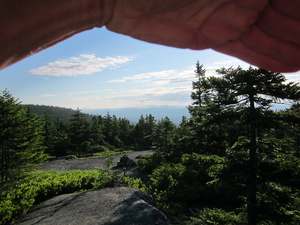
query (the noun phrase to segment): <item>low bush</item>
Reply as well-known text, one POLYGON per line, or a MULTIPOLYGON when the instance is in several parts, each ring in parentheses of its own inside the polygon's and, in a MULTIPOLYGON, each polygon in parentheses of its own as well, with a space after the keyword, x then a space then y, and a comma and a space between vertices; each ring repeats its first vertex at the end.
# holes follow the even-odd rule
POLYGON ((145 154, 143 155, 139 155, 135 158, 140 159, 151 159, 153 155, 154 154, 145 154))
POLYGON ((231 212, 216 208, 211 209, 209 208, 204 208, 203 210, 199 212, 198 216, 192 217, 187 221, 183 224, 190 225, 198 225, 202 224, 213 225, 238 225, 247 224, 240 218, 243 216, 237 215, 233 212, 231 212))
POLYGON ((163 161, 165 161, 163 156, 160 152, 156 152, 153 154, 148 154, 138 157, 137 156, 138 160, 137 163, 143 171, 151 173, 153 170, 161 165, 163 161))
POLYGON ((76 159, 78 157, 75 155, 67 155, 65 159, 68 160, 72 159, 76 159))
POLYGON ((74 192, 106 187, 111 183, 111 177, 103 170, 100 169, 96 170, 76 170, 63 172, 55 171, 33 171, 21 182, 11 184, 7 184, 3 187, 1 187, 0 195, 1 199, 0 206, 0 219, 1 217, 0 225, 8 224, 9 222, 13 222, 16 218, 25 213, 28 208, 35 204, 61 194, 72 193, 74 192))
POLYGON ((119 154, 127 153, 128 152, 133 152, 129 150, 117 149, 115 150, 106 150, 102 152, 93 153, 93 156, 98 157, 103 156, 107 157, 108 156, 119 154))
POLYGON ((148 192, 148 188, 143 182, 141 179, 137 178, 124 177, 123 181, 123 185, 129 187, 140 190, 140 191, 148 193, 146 192, 148 192))

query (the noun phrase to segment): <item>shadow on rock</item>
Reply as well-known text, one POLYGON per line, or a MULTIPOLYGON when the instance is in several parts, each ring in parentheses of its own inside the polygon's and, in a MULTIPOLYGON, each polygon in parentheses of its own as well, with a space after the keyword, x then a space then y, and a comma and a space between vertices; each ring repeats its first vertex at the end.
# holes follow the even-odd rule
POLYGON ((24 225, 55 225, 59 224, 78 225, 93 225, 97 224, 102 225, 164 225, 168 224, 168 220, 164 214, 152 205, 152 197, 135 189, 123 187, 118 188, 109 188, 82 193, 70 194, 58 196, 47 201, 41 203, 33 207, 17 224, 24 225))
POLYGON ((144 224, 150 225, 154 224, 159 225, 163 225, 168 224, 166 216, 160 211, 152 206, 153 202, 153 198, 146 194, 139 191, 134 191, 129 198, 125 199, 121 202, 118 205, 115 209, 113 214, 114 216, 114 221, 110 221, 103 224, 106 225, 140 225, 144 224))

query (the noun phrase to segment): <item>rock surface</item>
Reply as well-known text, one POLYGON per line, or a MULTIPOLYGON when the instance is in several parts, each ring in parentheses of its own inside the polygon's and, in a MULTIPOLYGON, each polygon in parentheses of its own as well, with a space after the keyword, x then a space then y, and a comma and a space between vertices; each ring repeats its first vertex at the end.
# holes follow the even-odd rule
POLYGON ((19 221, 18 225, 56 225, 60 224, 77 225, 164 225, 168 224, 168 221, 164 214, 151 205, 152 197, 135 189, 124 187, 120 187, 118 188, 108 188, 95 191, 80 193, 61 195, 36 205, 19 221))
MULTIPOLYGON (((38 169, 46 171, 49 170, 67 171, 70 170, 92 170, 100 167, 105 168, 106 168, 107 157, 100 157, 90 158, 78 159, 66 160, 63 157, 58 159, 47 162, 40 165, 38 169)), ((151 150, 146 150, 144 151, 129 152, 125 154, 129 157, 129 158, 137 161, 136 157, 140 155, 151 154, 155 152, 151 150)), ((114 164, 116 167, 117 163, 124 154, 117 154, 112 156, 113 158, 114 164)))

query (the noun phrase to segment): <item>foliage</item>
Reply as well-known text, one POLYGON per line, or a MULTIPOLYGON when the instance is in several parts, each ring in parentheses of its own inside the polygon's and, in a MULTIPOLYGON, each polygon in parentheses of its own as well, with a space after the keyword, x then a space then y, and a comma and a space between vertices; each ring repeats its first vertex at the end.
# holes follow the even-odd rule
POLYGON ((144 192, 148 192, 148 188, 143 182, 141 179, 137 178, 124 177, 123 180, 123 185, 129 187, 140 190, 140 191, 144 192))
POLYGON ((175 214, 175 210, 182 211, 185 205, 180 202, 182 192, 179 192, 181 187, 179 181, 185 171, 185 167, 181 164, 167 163, 169 164, 164 164, 159 167, 155 169, 150 177, 152 182, 151 189, 153 195, 157 201, 158 207, 169 214, 175 214))
POLYGON ((190 217, 189 220, 184 223, 184 224, 189 225, 203 225, 201 224, 210 225, 240 225, 245 223, 240 219, 240 217, 233 212, 229 212, 221 209, 215 208, 205 208, 196 216, 190 217))
MULTIPOLYGON (((28 107, 36 112, 37 112, 40 117, 43 124, 44 135, 44 144, 46 147, 46 152, 52 156, 58 156, 75 155, 78 157, 84 157, 94 155, 100 155, 104 152, 108 152, 119 151, 119 149, 124 149, 121 151, 132 150, 150 149, 153 141, 152 138, 153 132, 157 122, 151 114, 146 116, 145 121, 143 116, 138 124, 134 125, 130 123, 130 121, 125 118, 118 118, 114 115, 107 114, 106 116, 93 116, 82 113, 79 109, 70 111, 73 113, 68 116, 68 120, 57 118, 54 120, 48 113, 48 107, 45 114, 41 114, 37 107, 28 107)), ((45 108, 41 106, 41 110, 45 108)))
POLYGON ((156 168, 160 166, 165 161, 163 153, 159 152, 154 152, 156 153, 149 155, 145 155, 147 156, 143 157, 137 161, 137 163, 142 171, 148 172, 150 173, 156 168))
POLYGON ((145 117, 142 115, 134 128, 133 133, 136 147, 139 148, 146 149, 150 149, 151 145, 152 147, 153 142, 152 138, 155 127, 157 122, 154 117, 150 114, 145 117))
POLYGON ((0 96, 0 170, 0 188, 4 183, 16 181, 22 177, 24 173, 32 168, 32 167, 46 159, 47 155, 44 154, 44 150, 41 123, 34 114, 23 108, 17 100, 13 98, 9 92, 5 90, 0 96))
MULTIPOLYGON (((155 154, 139 158, 138 164, 142 171, 151 173, 148 187, 139 179, 124 177, 121 184, 151 193, 155 198, 157 206, 167 214, 169 218, 182 221, 183 224, 300 224, 300 218, 300 147, 300 107, 298 102, 300 98, 300 84, 286 82, 285 77, 281 74, 251 67, 247 70, 240 68, 222 68, 216 71, 219 76, 206 77, 203 65, 197 62, 195 71, 196 79, 192 84, 193 90, 191 94, 192 103, 188 108, 192 117, 189 119, 184 116, 178 127, 166 117, 158 121, 151 115, 141 116, 139 122, 134 125, 125 119, 110 115, 94 117, 90 120, 78 110, 73 115, 71 120, 64 122, 58 121, 52 122, 44 116, 44 142, 47 147, 47 152, 57 156, 69 154, 77 156, 102 155, 108 156, 113 152, 130 149, 149 149, 155 145, 155 154), (292 108, 277 112, 272 107, 273 103, 288 102, 292 104, 292 108)), ((39 196, 33 186, 23 193, 29 197, 24 201, 7 191, 1 195, 6 197, 2 204, 6 205, 5 218, 11 218, 13 213, 22 213, 27 206, 33 204, 31 195, 39 196)), ((121 180, 118 174, 100 170, 104 172, 96 179, 91 177, 87 188, 98 188, 115 183, 119 185, 121 180)), ((56 180, 53 184, 54 190, 49 187, 49 196, 65 190, 56 180)), ((108 157, 107 166, 108 171, 112 161, 108 157)), ((24 183, 15 183, 16 188, 24 183)), ((73 188, 65 185, 69 192, 73 188)), ((74 186, 81 186, 75 182, 74 186)), ((15 191, 20 195, 21 191, 15 191)))
MULTIPOLYGON (((23 107, 28 108, 29 108, 30 111, 40 117, 43 118, 45 114, 49 117, 50 121, 54 123, 55 122, 58 120, 62 121, 62 122, 66 123, 71 119, 73 114, 76 113, 76 110, 67 108, 58 107, 54 106, 38 105, 27 104, 23 104, 23 107)), ((88 114, 85 114, 89 121, 91 120, 93 116, 88 114)))
POLYGON ((128 152, 133 152, 130 150, 119 149, 109 150, 104 148, 102 148, 106 150, 103 151, 98 153, 94 153, 91 155, 98 157, 104 156, 106 157, 117 154, 122 154, 128 152))
POLYGON ((136 159, 150 159, 151 158, 153 154, 151 153, 149 154, 140 155, 136 156, 136 159))
POLYGON ((153 144, 158 147, 158 150, 167 153, 173 147, 175 143, 174 142, 176 126, 175 125, 168 117, 165 117, 165 118, 159 121, 158 122, 152 134, 153 144))
POLYGON ((158 201, 158 205, 167 213, 173 215, 185 213, 187 209, 198 206, 199 202, 203 203, 212 203, 216 200, 217 194, 214 188, 211 188, 214 180, 219 170, 221 170, 224 161, 221 157, 214 155, 212 156, 193 153, 194 154, 187 154, 183 155, 180 163, 163 163, 151 173, 151 190, 158 201))
POLYGON ((205 71, 201 65, 197 63, 195 72, 197 81, 193 82, 192 104, 189 108, 192 118, 188 121, 184 118, 179 127, 174 130, 170 127, 167 131, 173 134, 172 138, 164 138, 159 147, 161 157, 158 163, 154 161, 156 154, 151 158, 143 160, 139 163, 145 168, 151 168, 152 172, 151 177, 152 182, 151 191, 158 201, 158 206, 169 215, 188 214, 188 208, 199 208, 203 215, 194 219, 195 224, 240 224, 244 223, 253 224, 297 224, 299 220, 299 181, 299 119, 300 111, 297 103, 289 110, 282 112, 274 112, 270 104, 288 100, 295 103, 299 100, 300 88, 296 83, 286 83, 284 75, 250 67, 247 71, 240 68, 222 68, 216 71, 222 77, 205 77, 205 71))
POLYGON ((106 171, 98 169, 100 170, 76 170, 63 172, 53 171, 34 171, 28 174, 25 180, 17 182, 12 186, 4 186, 0 193, 1 198, 0 207, 0 218, 2 218, 0 224, 6 224, 24 213, 30 207, 35 204, 55 196, 57 195, 92 189, 96 187, 99 188, 107 187, 110 183, 111 180, 106 171))

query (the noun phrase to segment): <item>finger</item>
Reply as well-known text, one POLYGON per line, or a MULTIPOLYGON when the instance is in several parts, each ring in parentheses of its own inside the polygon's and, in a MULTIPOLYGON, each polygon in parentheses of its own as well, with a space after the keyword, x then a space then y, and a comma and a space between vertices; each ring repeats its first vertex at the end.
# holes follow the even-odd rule
POLYGON ((294 72, 300 70, 300 66, 293 66, 282 62, 275 59, 270 56, 261 53, 254 50, 250 48, 241 41, 237 40, 224 45, 214 48, 213 49, 219 52, 236 57, 244 61, 260 68, 262 68, 275 72, 294 72))
POLYGON ((288 3, 287 1, 279 0, 273 0, 272 3, 273 7, 280 12, 290 17, 300 20, 300 1, 298 0, 288 0, 288 3))
POLYGON ((206 43, 208 46, 213 47, 226 43, 229 41, 237 39, 240 35, 242 33, 247 30, 249 26, 255 22, 258 15, 259 11, 255 9, 244 8, 233 3, 229 3, 223 5, 216 10, 207 20, 202 26, 197 36, 198 43, 206 43))
POLYGON ((243 1, 239 0, 234 0, 235 4, 236 4, 241 7, 243 8, 250 9, 255 9, 259 11, 261 11, 265 8, 268 3, 269 5, 269 0, 241 0, 243 1))
POLYGON ((272 7, 268 7, 261 15, 258 21, 258 26, 265 32, 269 35, 279 40, 290 42, 298 46, 300 46, 300 20, 298 19, 293 18, 284 14, 277 10, 272 7))
POLYGON ((253 27, 252 29, 245 33, 243 35, 241 38, 242 42, 250 48, 262 54, 267 55, 277 60, 290 65, 296 66, 300 66, 300 47, 297 46, 288 42, 281 41, 273 38, 268 35, 262 31, 262 30, 257 27, 253 27))
MULTIPOLYGON (((235 1, 223 2, 223 4, 218 6, 211 14, 205 22, 200 28, 198 33, 196 37, 196 43, 201 47, 200 43, 204 44, 209 47, 214 47, 225 44, 230 41, 238 39, 241 34, 247 30, 248 30, 251 25, 255 23, 258 17, 260 12, 264 10, 268 1, 264 0, 244 0, 242 1, 239 0, 235 1)), ((193 48, 193 49, 197 49, 197 44, 193 48)))

